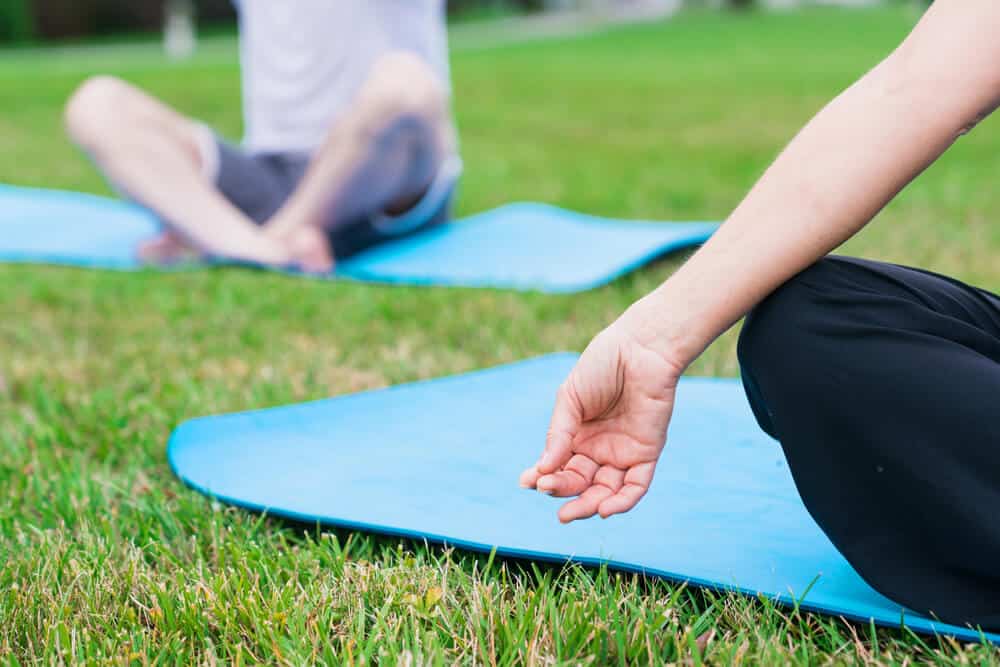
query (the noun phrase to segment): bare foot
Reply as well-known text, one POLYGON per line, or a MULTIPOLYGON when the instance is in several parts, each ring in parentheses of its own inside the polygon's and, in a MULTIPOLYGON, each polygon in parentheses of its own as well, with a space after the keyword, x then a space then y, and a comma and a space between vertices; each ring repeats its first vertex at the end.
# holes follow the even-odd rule
POLYGON ((300 226, 281 239, 290 256, 290 263, 304 272, 318 274, 330 273, 334 268, 335 262, 328 237, 322 230, 312 226, 300 226))
POLYGON ((199 257, 200 253, 176 234, 170 231, 166 231, 154 238, 140 243, 137 249, 137 255, 142 262, 157 265, 164 265, 175 264, 187 260, 193 260, 199 257))

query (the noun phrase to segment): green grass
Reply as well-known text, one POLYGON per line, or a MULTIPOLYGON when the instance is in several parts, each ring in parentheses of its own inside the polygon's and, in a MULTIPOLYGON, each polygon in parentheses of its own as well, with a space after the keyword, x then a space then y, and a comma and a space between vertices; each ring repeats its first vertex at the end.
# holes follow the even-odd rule
MULTIPOLYGON (((699 592, 640 577, 574 568, 536 567, 403 542, 285 523, 219 506, 184 488, 168 470, 163 449, 171 428, 186 418, 318 398, 494 365, 556 350, 582 348, 594 333, 678 266, 676 257, 585 295, 559 296, 480 290, 389 288, 309 281, 237 269, 128 274, 26 266, 0 267, 0 660, 24 664, 70 662, 313 662, 583 664, 663 662, 996 663, 994 650, 776 608, 766 601, 699 592)), ((906 9, 739 16, 691 13, 668 23, 623 29, 592 36, 487 49, 458 48, 452 61, 467 171, 459 209, 465 213, 517 199, 537 199, 599 214, 668 219, 723 218, 795 130, 830 97, 888 52, 916 18, 906 9)), ((189 64, 167 65, 149 44, 0 52, 0 182, 108 192, 100 178, 66 142, 58 125, 62 101, 86 75, 101 70, 120 74, 234 137, 240 132, 237 67, 230 40, 217 40, 189 64)), ((920 265, 995 289, 1000 285, 1000 228, 992 220, 1000 171, 1000 134, 989 120, 933 167, 846 250, 856 255, 920 265)), ((734 333, 727 334, 696 363, 691 374, 735 376, 734 333)))

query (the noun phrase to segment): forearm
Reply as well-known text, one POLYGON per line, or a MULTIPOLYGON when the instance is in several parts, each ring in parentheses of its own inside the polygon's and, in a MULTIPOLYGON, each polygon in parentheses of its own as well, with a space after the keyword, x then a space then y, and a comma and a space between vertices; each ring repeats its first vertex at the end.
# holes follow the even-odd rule
POLYGON ((950 146, 962 132, 995 106, 998 87, 990 52, 982 53, 989 28, 976 23, 976 13, 990 16, 995 26, 997 11, 976 0, 939 1, 947 15, 937 18, 929 13, 904 46, 822 110, 786 148, 716 234, 695 256, 661 287, 631 308, 625 317, 641 342, 671 355, 675 364, 688 365, 707 345, 777 287, 853 235, 879 212, 900 190, 950 146), (956 3, 969 2, 961 9, 956 3))

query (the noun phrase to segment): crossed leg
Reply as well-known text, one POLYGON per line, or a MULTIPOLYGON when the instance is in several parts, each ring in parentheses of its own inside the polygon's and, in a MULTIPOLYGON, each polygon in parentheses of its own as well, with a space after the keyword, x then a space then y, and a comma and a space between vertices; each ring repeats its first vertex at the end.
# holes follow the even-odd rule
POLYGON ((270 265, 296 264, 307 270, 324 271, 331 269, 333 252, 325 232, 372 213, 403 211, 413 204, 432 182, 443 160, 456 146, 447 108, 447 92, 422 60, 405 53, 391 53, 379 59, 352 107, 335 122, 323 146, 318 150, 302 182, 274 218, 261 228, 220 193, 206 173, 203 127, 130 84, 111 77, 90 78, 74 94, 67 105, 65 122, 71 138, 82 147, 117 188, 158 214, 170 231, 167 236, 141 250, 150 259, 160 259, 176 250, 180 240, 202 253, 270 265))
POLYGON ((831 257, 818 262, 779 289, 748 315, 740 340, 739 355, 746 389, 759 424, 782 444, 802 500, 815 520, 850 563, 876 590, 920 613, 932 613, 949 622, 1000 629, 1000 524, 994 519, 1000 502, 1000 432, 996 422, 1000 393, 1000 297, 944 277, 913 269, 857 259, 831 257))
POLYGON ((199 146, 200 126, 137 88, 116 78, 101 76, 86 80, 71 97, 65 110, 65 124, 70 137, 88 153, 107 178, 124 194, 154 211, 174 234, 202 252, 242 260, 267 264, 282 264, 290 260, 284 247, 265 235, 256 225, 216 190, 204 173, 203 152, 199 146))
POLYGON ((314 157, 302 182, 283 207, 266 226, 266 234, 291 246, 307 269, 322 271, 331 268, 333 255, 325 234, 316 234, 317 230, 330 231, 372 214, 405 212, 418 201, 434 180, 444 160, 458 149, 454 129, 450 121, 447 91, 425 63, 410 54, 399 52, 385 55, 376 63, 368 80, 359 93, 353 106, 332 128, 324 144, 314 157))

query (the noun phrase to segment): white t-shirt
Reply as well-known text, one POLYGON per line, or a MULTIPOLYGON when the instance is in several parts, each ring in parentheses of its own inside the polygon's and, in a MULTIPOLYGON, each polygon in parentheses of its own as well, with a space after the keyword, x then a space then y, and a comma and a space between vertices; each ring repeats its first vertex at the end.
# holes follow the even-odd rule
POLYGON ((246 148, 254 152, 312 152, 320 146, 331 126, 357 94, 375 61, 389 50, 405 50, 420 56, 438 73, 444 86, 449 85, 445 0, 235 0, 239 13, 246 148))

